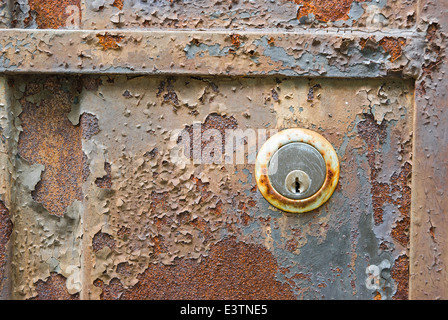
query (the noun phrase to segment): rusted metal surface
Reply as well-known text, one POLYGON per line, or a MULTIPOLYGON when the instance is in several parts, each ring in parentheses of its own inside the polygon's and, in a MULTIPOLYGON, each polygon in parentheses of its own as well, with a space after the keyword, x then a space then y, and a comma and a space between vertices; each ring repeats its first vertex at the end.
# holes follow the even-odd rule
MULTIPOLYGON (((77 103, 76 79, 73 84, 67 79, 54 78, 45 78, 43 82, 38 80, 27 82, 23 96, 20 100, 22 111, 19 117, 21 122, 22 130, 19 137, 18 148, 19 155, 32 165, 37 163, 45 166, 40 182, 36 186, 32 195, 34 200, 42 204, 51 214, 63 216, 66 209, 75 199, 82 201, 81 183, 82 173, 81 126, 74 126, 70 121, 67 116, 71 111, 73 103, 77 103)), ((11 81, 9 85, 17 85, 11 81)))
POLYGON ((1 131, 0 174, 1 228, 6 230, 0 238, 0 297, 19 299, 165 299, 169 298, 368 299, 447 298, 446 185, 446 132, 445 91, 447 18, 443 10, 446 5, 434 0, 412 1, 302 0, 241 2, 102 0, 88 1, 0 0, 0 125, 1 131), (317 210, 301 215, 285 213, 269 205, 257 189, 251 145, 254 131, 258 148, 274 131, 297 127, 318 131, 333 145, 341 164, 340 178, 332 198, 317 210), (233 147, 226 149, 227 133, 240 129, 233 147), (238 143, 244 146, 243 163, 238 163, 238 143), (180 140, 174 133, 184 132, 180 140), (171 286, 174 278, 180 285, 171 286))
POLYGON ((123 39, 123 37, 119 35, 111 35, 108 33, 103 34, 98 34, 97 37, 99 39, 99 43, 102 45, 104 50, 113 49, 119 49, 120 47, 120 43, 123 39))
POLYGON ((78 14, 73 18, 73 10, 77 10, 79 14, 81 11, 81 7, 80 0, 61 0, 53 1, 31 0, 26 1, 15 1, 12 13, 12 17, 11 26, 21 28, 59 29, 67 27, 67 24, 76 24, 79 26, 81 16, 78 14))
MULTIPOLYGON (((101 299, 112 300, 118 299, 129 300, 139 300, 152 299, 156 300, 169 299, 195 300, 200 299, 249 299, 290 300, 295 299, 294 293, 288 284, 279 281, 274 277, 279 271, 279 267, 275 258, 264 246, 237 242, 232 238, 226 238, 213 245, 210 249, 209 255, 200 261, 193 259, 180 259, 173 265, 154 264, 149 266, 145 271, 137 276, 139 283, 127 290, 116 277, 107 285, 100 279, 94 284, 102 289, 101 299), (176 287, 170 284, 176 282, 176 287)), ((122 269, 119 273, 124 274, 129 271, 122 269)))
POLYGON ((11 285, 12 281, 11 276, 11 249, 13 225, 11 220, 10 205, 8 194, 9 183, 8 178, 8 165, 9 161, 8 152, 8 141, 6 132, 8 125, 8 116, 5 108, 8 103, 9 98, 7 80, 5 77, 0 77, 0 161, 0 300, 11 298, 11 285))
POLYGON ((3 297, 3 289, 6 285, 8 275, 7 272, 7 262, 10 258, 9 243, 12 232, 13 225, 10 219, 9 211, 3 202, 0 202, 0 297, 3 297))
POLYGON ((260 148, 255 165, 255 178, 259 189, 261 193, 267 201, 279 209, 287 212, 296 213, 302 213, 314 210, 324 204, 330 198, 334 191, 338 182, 340 173, 340 169, 338 157, 331 144, 320 135, 312 131, 304 129, 296 128, 281 131, 272 137, 260 148), (282 195, 275 189, 270 181, 268 173, 269 171, 269 163, 272 156, 278 149, 292 142, 301 142, 309 144, 315 147, 322 155, 326 166, 325 180, 320 190, 307 199, 298 200, 290 199, 282 195))
POLYGON ((419 28, 426 32, 427 46, 422 53, 425 59, 421 74, 416 84, 416 115, 414 137, 415 135, 412 194, 410 277, 410 297, 414 299, 448 299, 447 271, 448 253, 446 209, 448 205, 446 196, 447 190, 446 178, 447 158, 447 149, 440 146, 446 145, 446 131, 448 118, 446 108, 446 91, 447 85, 446 74, 448 70, 446 52, 448 25, 448 16, 444 13, 447 5, 436 1, 426 0, 421 2, 421 24, 419 28))
MULTIPOLYGON (((234 291, 204 291, 200 285, 212 281, 215 287, 224 288, 229 284, 219 274, 209 278, 193 276, 210 264, 216 247, 232 244, 221 237, 233 237, 237 246, 262 246, 272 253, 279 266, 275 278, 297 298, 320 298, 345 297, 372 298, 380 292, 385 299, 397 295, 399 275, 403 275, 403 268, 394 267, 396 258, 408 255, 407 245, 394 239, 392 222, 401 221, 399 200, 388 202, 383 224, 374 226, 370 171, 375 169, 376 163, 370 164, 367 152, 369 145, 359 137, 357 126, 370 116, 376 121, 383 122, 387 133, 381 144, 375 145, 375 152, 381 154, 388 169, 375 177, 386 182, 398 198, 405 197, 397 177, 410 160, 412 121, 412 82, 374 81, 366 85, 355 80, 336 83, 330 79, 310 83, 306 80, 282 79, 198 79, 187 77, 164 78, 140 77, 130 80, 120 77, 103 77, 97 92, 84 90, 81 97, 82 111, 97 116, 99 130, 84 147, 91 171, 84 193, 89 194, 86 206, 88 212, 105 212, 85 217, 85 286, 83 292, 90 292, 86 299, 148 299, 155 294, 153 273, 164 279, 180 277, 180 270, 191 270, 191 275, 178 290, 171 286, 154 296, 158 298, 190 298, 192 294, 181 288, 190 284, 199 297, 222 298, 241 297, 242 287, 234 287, 234 291), (300 217, 283 213, 268 205, 257 191, 253 164, 197 164, 173 165, 170 155, 174 147, 185 140, 171 139, 172 132, 177 129, 185 132, 184 138, 195 136, 195 127, 204 136, 209 129, 222 134, 227 130, 276 129, 288 128, 292 126, 318 128, 335 146, 344 168, 358 166, 358 170, 342 170, 340 183, 336 192, 328 203, 313 213, 300 217), (365 285, 367 266, 380 264, 387 256, 395 275, 384 287, 368 290, 365 285), (318 241, 326 258, 310 263, 306 258, 318 241), (95 182, 106 175, 105 162, 110 163, 111 189, 102 188, 95 182), (308 101, 309 88, 321 86, 313 102, 308 101), (388 146, 403 144, 402 158, 398 160, 398 152, 388 146), (376 103, 384 94, 390 97, 390 102, 376 103), (341 263, 341 256, 332 249, 349 253, 341 263), (341 233, 348 235, 346 240, 338 240, 341 233)), ((268 276, 254 274, 245 263, 239 265, 242 272, 248 272, 254 284, 268 276)), ((202 139, 196 150, 209 151, 213 142, 202 139)), ((230 268, 229 261, 222 261, 223 268, 230 268)), ((189 156, 195 152, 189 144, 189 156)), ((260 290, 261 297, 267 292, 260 290)))
POLYGON ((12 29, 3 31, 0 35, 0 71, 11 73, 47 73, 49 69, 54 73, 80 73, 169 75, 178 74, 201 75, 258 76, 275 75, 352 78, 357 77, 371 78, 380 77, 388 77, 416 78, 423 63, 420 53, 425 45, 424 38, 412 31, 370 32, 339 33, 338 29, 282 33, 252 32, 238 32, 240 45, 235 47, 235 33, 223 31, 202 31, 193 34, 185 31, 108 31, 48 30, 16 31, 12 29), (362 42, 367 38, 372 39, 372 45, 367 46, 362 42), (389 43, 398 41, 398 48, 389 43))
MULTIPOLYGON (((16 232, 13 244, 14 299, 52 298, 64 282, 67 292, 61 294, 65 298, 106 299, 192 298, 237 298, 307 299, 356 298, 407 298, 406 263, 408 255, 408 220, 403 219, 408 209, 411 136, 413 120, 412 81, 395 80, 351 80, 275 78, 232 78, 152 77, 89 76, 81 78, 41 76, 37 77, 14 77, 9 81, 13 97, 9 110, 14 116, 9 123, 10 151, 17 159, 10 171, 15 176, 12 219, 16 232), (333 145, 341 162, 341 176, 335 194, 323 207, 302 216, 281 212, 267 203, 257 189, 250 149, 244 151, 243 163, 238 164, 238 145, 248 148, 253 130, 260 148, 269 135, 267 130, 300 127, 319 131, 333 145), (24 103, 27 99, 43 112, 58 100, 61 107, 53 112, 44 128, 55 127, 66 120, 75 141, 66 146, 76 154, 76 185, 81 187, 81 198, 74 197, 71 204, 60 208, 62 215, 52 215, 51 208, 33 195, 33 189, 45 182, 44 175, 52 163, 26 163, 22 157, 28 124, 42 124, 37 112, 35 121, 24 103), (382 203, 382 221, 375 224, 376 205, 375 183, 386 184, 393 195, 382 203), (382 273, 392 275, 381 280, 381 286, 366 286, 368 266, 391 266, 382 273), (157 290, 160 279, 181 279, 186 269, 191 276, 183 280, 182 286, 157 290), (221 163, 208 164, 196 151, 222 153, 221 163), (381 128, 382 136, 364 134, 365 123, 381 128), (241 130, 232 148, 222 147, 229 139, 226 133, 241 130), (55 82, 68 88, 62 92, 42 85, 55 82), (194 140, 196 135, 207 136, 212 131, 219 138, 194 140), (319 259, 308 259, 317 244, 320 249, 319 259), (256 261, 265 265, 263 273, 255 272, 256 261), (206 273, 217 262, 221 273, 206 273), (177 150, 184 160, 177 162, 172 159, 177 150), (182 140, 172 135, 176 130, 184 133, 182 140), (244 278, 248 286, 234 285, 244 278), (225 154, 230 150, 233 160, 229 162, 225 154), (31 250, 21 251, 22 244, 30 246, 31 250), (389 146, 401 145, 399 151, 389 146), (382 169, 377 164, 380 154, 382 169)), ((52 192, 54 199, 67 196, 72 180, 60 179, 63 187, 52 192)), ((59 162, 71 161, 71 153, 67 153, 59 162)), ((37 155, 43 146, 29 147, 37 155)), ((47 140, 58 139, 58 134, 48 136, 47 140)))
POLYGON ((349 20, 349 14, 354 3, 355 2, 359 3, 365 1, 343 0, 334 1, 318 0, 297 0, 296 3, 300 5, 297 15, 297 19, 301 20, 300 19, 309 15, 313 14, 316 20, 324 22, 345 21, 349 20))
POLYGON ((66 283, 66 279, 62 275, 55 273, 51 273, 50 277, 44 281, 39 279, 36 283, 36 287, 37 295, 29 300, 79 300, 79 294, 71 295, 67 290, 66 283))
POLYGON ((229 2, 196 0, 181 1, 103 0, 87 0, 81 7, 80 0, 60 0, 56 1, 38 0, 20 0, 10 9, 13 27, 30 28, 48 28, 57 29, 66 27, 66 20, 70 19, 69 26, 87 29, 130 29, 134 28, 145 29, 231 29, 235 30, 275 28, 279 30, 304 29, 311 27, 347 27, 377 29, 408 29, 415 26, 417 19, 417 0, 400 1, 338 0, 334 1, 322 0, 299 0, 277 1, 262 0, 254 2, 233 0, 229 2), (73 7, 77 8, 78 13, 74 13, 73 7))
POLYGON ((307 24, 323 26, 332 25, 369 28, 374 27, 378 28, 391 27, 400 29, 413 27, 416 21, 417 1, 379 1, 357 0, 337 0, 333 1, 323 0, 289 0, 298 4, 297 19, 303 24, 307 24))
POLYGON ((219 1, 190 0, 186 1, 144 1, 138 0, 124 1, 100 0, 98 1, 87 1, 86 9, 83 13, 83 26, 88 29, 138 28, 215 29, 231 29, 240 30, 249 28, 254 29, 275 28, 280 29, 305 28, 316 25, 321 27, 332 26, 354 26, 374 28, 410 28, 416 23, 416 9, 417 1, 413 0, 403 1, 364 1, 342 0, 333 1, 319 0, 271 1, 267 0, 255 1, 239 1, 235 0, 223 2, 219 1))

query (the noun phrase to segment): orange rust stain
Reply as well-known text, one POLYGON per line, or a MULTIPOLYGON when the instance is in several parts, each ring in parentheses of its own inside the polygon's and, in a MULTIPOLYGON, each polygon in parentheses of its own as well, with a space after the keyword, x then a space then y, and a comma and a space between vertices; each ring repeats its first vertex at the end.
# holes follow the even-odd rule
POLYGON ((251 221, 251 217, 247 212, 243 211, 240 216, 242 223, 244 226, 248 226, 250 221, 251 221))
POLYGON ((249 207, 253 207, 257 205, 256 201, 251 198, 250 197, 247 201, 247 203, 244 201, 239 200, 238 205, 238 211, 240 212, 240 216, 241 222, 243 225, 247 226, 252 219, 251 215, 249 213, 249 207))
POLYGON ((233 34, 232 33, 231 38, 232 45, 236 47, 237 48, 239 48, 241 44, 240 36, 241 37, 239 34, 233 34))
POLYGON ((291 239, 286 242, 285 249, 289 251, 289 252, 293 252, 298 249, 299 244, 297 240, 295 239, 291 239))
POLYGON ((291 300, 296 298, 289 284, 279 282, 276 278, 279 268, 274 256, 263 246, 238 242, 233 238, 227 238, 211 246, 209 254, 200 261, 192 259, 177 259, 173 265, 152 264, 142 273, 138 277, 139 282, 129 289, 125 289, 118 278, 113 278, 107 286, 100 280, 95 280, 94 285, 102 289, 101 299, 146 300, 152 299, 157 300, 170 299, 189 300, 208 299, 212 300, 247 299, 291 300))
POLYGON ((382 297, 381 293, 377 291, 376 294, 373 299, 377 301, 382 299, 382 297))
POLYGON ((119 9, 120 10, 122 10, 124 5, 124 0, 115 0, 113 4, 111 5, 119 9))
MULTIPOLYGON (((367 145, 367 157, 371 172, 370 177, 372 186, 371 189, 375 224, 379 225, 383 223, 383 204, 390 203, 397 206, 400 216, 395 223, 395 227, 391 230, 391 235, 394 240, 405 248, 409 245, 411 197, 411 189, 409 186, 409 179, 412 172, 412 165, 408 163, 404 164, 399 172, 395 172, 391 177, 389 183, 382 183, 378 182, 378 174, 380 170, 376 167, 377 159, 377 146, 384 143, 387 135, 385 124, 377 125, 372 115, 366 115, 366 120, 359 123, 357 128, 359 136, 364 139, 367 145)), ((402 255, 396 260, 394 265, 391 270, 391 274, 397 285, 397 291, 393 298, 399 300, 408 299, 409 281, 409 259, 407 255, 402 255)), ((383 243, 380 247, 384 248, 386 247, 383 243)))
POLYGON ((412 167, 409 163, 405 163, 400 173, 395 173, 391 178, 391 194, 396 193, 400 195, 400 197, 397 197, 393 202, 399 209, 401 215, 400 220, 396 222, 396 226, 392 229, 391 233, 392 237, 404 247, 408 246, 410 239, 410 221, 411 199, 411 189, 409 185, 409 178, 412 172, 412 167))
MULTIPOLYGON (((290 207, 294 208, 301 209, 312 206, 314 204, 318 201, 321 194, 321 191, 308 198, 301 200, 294 200, 286 197, 276 192, 273 188, 267 176, 266 175, 262 175, 259 180, 260 189, 265 190, 265 194, 264 195, 267 200, 272 203, 271 201, 282 204, 282 208, 290 207)), ((323 192, 328 189, 331 183, 334 176, 339 174, 339 172, 335 172, 328 164, 326 178, 322 187, 321 190, 325 190, 323 192)))
MULTIPOLYGON (((40 83, 46 95, 38 106, 21 98, 22 112, 19 117, 22 123, 23 130, 20 135, 18 145, 19 155, 32 164, 41 164, 45 166, 41 179, 32 193, 34 200, 43 204, 52 215, 63 216, 66 208, 75 200, 82 200, 83 158, 81 139, 82 130, 80 126, 73 126, 66 116, 71 111, 72 101, 76 97, 62 86, 63 79, 55 77, 50 77, 40 83)), ((28 92, 33 93, 35 89, 32 89, 28 92)))
POLYGON ((363 50, 370 43, 371 46, 377 47, 377 45, 381 46, 385 52, 391 54, 389 59, 392 63, 401 57, 403 48, 406 44, 406 40, 401 37, 397 38, 391 37, 385 37, 378 42, 377 42, 373 36, 368 38, 363 38, 358 42, 363 50))
POLYGON ((6 207, 2 200, 0 203, 0 287, 3 279, 6 278, 5 272, 6 260, 7 248, 10 237, 12 232, 13 226, 9 216, 9 211, 6 207))
POLYGON ((163 237, 161 236, 154 236, 156 237, 152 237, 151 240, 154 244, 153 247, 153 254, 155 255, 159 255, 162 253, 168 252, 168 250, 166 246, 164 244, 163 237))
POLYGON ((46 281, 38 280, 36 284, 36 290, 39 295, 29 300, 79 300, 79 294, 72 295, 67 291, 66 284, 66 278, 59 274, 55 273, 51 273, 49 278, 46 281))
POLYGON ((108 285, 105 285, 103 281, 99 279, 97 279, 93 282, 94 286, 98 287, 102 289, 102 293, 100 295, 100 299, 103 300, 119 300, 121 297, 123 292, 123 288, 119 279, 115 278, 113 278, 108 285))
POLYGON ((212 238, 212 230, 210 226, 210 223, 204 219, 200 217, 198 217, 192 221, 191 224, 193 226, 197 229, 201 231, 202 235, 202 241, 204 244, 209 243, 209 242, 212 238))
POLYGON ((89 173, 86 160, 86 156, 82 151, 82 138, 88 139, 99 131, 98 126, 98 119, 92 114, 83 114, 80 118, 80 124, 76 126, 72 125, 67 116, 70 112, 77 95, 82 89, 82 83, 74 79, 68 79, 61 77, 45 77, 27 82, 24 97, 20 101, 22 108, 22 112, 19 117, 22 123, 22 131, 19 138, 18 147, 19 155, 32 164, 41 164, 45 166, 40 182, 36 186, 32 194, 34 200, 41 203, 52 215, 63 216, 66 208, 75 200, 82 200, 82 184, 86 179, 89 173), (25 100, 27 97, 42 94, 42 100, 38 105, 25 100))
POLYGON ((431 226, 429 230, 429 232, 434 242, 435 240, 435 227, 433 226, 431 226))
POLYGON ((297 13, 297 19, 313 14, 317 20, 324 22, 331 22, 343 20, 348 20, 351 7, 354 2, 364 2, 364 0, 289 0, 293 1, 300 6, 297 13))
POLYGON ((406 255, 402 255, 396 259, 394 264, 391 269, 391 276, 394 280, 397 285, 397 290, 393 297, 394 300, 409 300, 409 257, 406 255))
MULTIPOLYGON (((79 18, 81 21, 81 13, 80 0, 55 0, 51 1, 41 0, 29 0, 28 4, 30 7, 30 11, 36 12, 36 23, 40 29, 58 29, 67 26, 67 21, 71 16, 74 17, 77 15, 73 15, 73 11, 68 9, 69 6, 75 6, 78 8, 79 18)), ((80 24, 80 21, 75 21, 74 24, 80 24)), ((29 17, 28 21, 31 19, 29 17)))
MULTIPOLYGON (((221 216, 223 211, 223 204, 222 200, 218 200, 218 201, 215 208, 209 208, 210 212, 215 215, 217 216, 221 216)), ((217 198, 216 195, 215 198, 217 198)))
POLYGON ((377 180, 379 170, 376 167, 377 155, 376 151, 377 147, 385 142, 387 135, 387 129, 384 123, 377 124, 372 115, 366 113, 365 120, 360 122, 357 126, 358 134, 365 142, 367 146, 367 160, 371 170, 370 174, 370 178, 372 185, 371 189, 372 197, 374 220, 376 226, 383 222, 383 206, 390 198, 390 189, 388 184, 378 182, 377 180))
POLYGON ((379 44, 375 37, 376 36, 372 36, 365 38, 361 38, 359 42, 361 49, 365 49, 366 47, 370 47, 374 49, 377 49, 379 44))
POLYGON ((364 49, 366 46, 368 39, 362 38, 359 42, 359 43, 361 47, 361 49, 364 49))
POLYGON ((406 43, 405 39, 403 38, 384 37, 381 41, 380 39, 379 45, 383 48, 385 52, 389 53, 391 55, 390 60, 392 62, 396 61, 397 59, 401 57, 402 53, 402 48, 406 43))
POLYGON ((104 50, 113 49, 119 49, 120 47, 120 43, 123 39, 125 37, 117 35, 112 35, 106 32, 104 35, 98 34, 97 35, 98 40, 99 38, 99 43, 102 45, 104 50))
POLYGON ((396 226, 391 230, 391 236, 405 248, 409 242, 410 219, 411 197, 411 190, 408 180, 412 171, 412 167, 409 163, 405 163, 399 173, 394 173, 390 179, 390 183, 378 182, 378 174, 380 170, 376 168, 376 148, 377 143, 384 143, 386 133, 384 124, 378 125, 372 121, 368 116, 368 120, 361 122, 358 126, 358 133, 366 141, 368 150, 367 155, 368 161, 371 168, 371 172, 370 176, 372 185, 371 190, 375 225, 380 225, 383 221, 383 206, 387 203, 391 203, 397 206, 401 215, 400 219, 396 222, 396 226), (396 197, 393 195, 399 195, 396 197))
POLYGON ((247 208, 246 204, 242 201, 240 201, 240 203, 238 205, 238 210, 242 210, 245 211, 247 210, 247 208))

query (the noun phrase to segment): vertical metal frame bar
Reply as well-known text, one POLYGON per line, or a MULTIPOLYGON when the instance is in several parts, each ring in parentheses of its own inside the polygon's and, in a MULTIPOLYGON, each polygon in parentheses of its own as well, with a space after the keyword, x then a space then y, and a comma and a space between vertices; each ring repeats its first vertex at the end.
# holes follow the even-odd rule
POLYGON ((448 26, 447 3, 442 1, 421 0, 419 9, 420 23, 418 28, 426 32, 426 50, 420 54, 425 56, 420 77, 416 80, 414 141, 413 160, 411 224, 410 275, 410 299, 448 299, 448 211, 448 129, 447 98, 448 80, 445 76, 448 72, 448 60, 445 54, 448 26))

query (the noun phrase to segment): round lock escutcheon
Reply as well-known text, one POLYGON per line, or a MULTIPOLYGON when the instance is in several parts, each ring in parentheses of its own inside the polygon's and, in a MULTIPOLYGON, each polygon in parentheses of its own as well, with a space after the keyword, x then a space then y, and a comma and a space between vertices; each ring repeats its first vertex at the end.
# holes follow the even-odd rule
POLYGON ((316 209, 325 203, 332 195, 338 182, 340 169, 337 155, 331 144, 321 135, 311 130, 296 128, 284 130, 276 134, 266 141, 258 153, 255 166, 255 174, 257 185, 262 195, 270 204, 283 211, 294 213, 303 213, 316 209))

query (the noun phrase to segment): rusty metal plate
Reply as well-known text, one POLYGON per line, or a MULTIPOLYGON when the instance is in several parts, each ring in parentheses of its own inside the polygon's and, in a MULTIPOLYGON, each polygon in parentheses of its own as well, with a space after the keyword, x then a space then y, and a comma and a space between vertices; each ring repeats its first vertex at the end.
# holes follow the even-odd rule
POLYGON ((325 28, 329 27, 379 29, 405 29, 414 27, 418 19, 417 0, 402 1, 338 0, 333 1, 315 0, 300 0, 272 1, 268 0, 252 1, 222 1, 186 0, 182 1, 110 0, 64 0, 58 1, 28 0, 18 1, 12 9, 11 19, 13 27, 51 29, 65 28, 106 29, 156 28, 173 29, 268 29, 289 30, 295 28, 325 28))
POLYGON ((315 0, 207 2, 203 1, 73 0, 0 0, 0 299, 164 299, 171 298, 194 299, 338 299, 436 299, 447 298, 446 179, 447 151, 440 147, 446 144, 446 49, 448 22, 445 3, 436 0, 408 1, 315 0), (269 204, 257 190, 254 174, 255 157, 261 145, 279 130, 300 127, 320 133, 333 145, 341 164, 340 179, 331 200, 318 209, 302 215, 284 213, 269 204))
POLYGON ((42 73, 85 74, 178 75, 264 76, 269 75, 353 78, 369 78, 384 77, 417 78, 425 58, 420 54, 427 44, 423 34, 409 31, 397 32, 354 32, 341 34, 339 30, 301 31, 282 34, 274 32, 256 32, 202 31, 195 33, 184 31, 132 31, 128 30, 114 31, 74 30, 19 30, 10 29, 0 32, 0 71, 11 74, 22 73, 42 73))
MULTIPOLYGON (((329 142, 323 137, 314 131, 297 128, 292 128, 282 131, 273 136, 260 148, 255 165, 255 177, 257 185, 261 193, 268 202, 281 210, 294 213, 302 213, 314 210, 322 205, 330 198, 334 191, 338 182, 340 171, 338 156, 329 142), (286 184, 290 173, 296 170, 300 170, 304 174, 308 174, 308 180, 320 180, 320 183, 310 190, 296 196, 287 191, 286 187, 279 188, 276 175, 279 175, 282 182, 286 184), (285 156, 283 161, 288 163, 281 163, 276 156, 284 149, 294 145, 296 143, 302 143, 311 147, 321 157, 318 158, 309 151, 305 153, 305 157, 310 157, 311 165, 306 165, 299 155, 295 157, 293 154, 285 156), (322 161, 321 167, 316 169, 309 167, 314 163, 320 160, 322 161), (294 160, 299 163, 294 165, 294 160), (277 172, 279 171, 283 172, 283 174, 277 172), (289 165, 289 161, 293 162, 289 165)), ((296 150, 299 154, 302 150, 296 150)))
POLYGON ((413 81, 267 78, 134 77, 112 76, 95 77, 28 76, 11 78, 8 85, 13 97, 8 109, 13 116, 6 131, 14 161, 10 169, 15 181, 10 196, 14 198, 12 221, 17 232, 13 241, 14 299, 54 297, 59 294, 69 298, 97 299, 232 298, 325 299, 338 298, 406 298, 408 293, 408 262, 411 158, 413 113, 413 81), (299 216, 282 212, 269 204, 257 190, 254 172, 256 150, 278 130, 292 127, 308 128, 319 132, 334 146, 341 163, 340 181, 331 200, 315 211, 299 216), (374 265, 381 269, 386 278, 375 278, 368 267, 374 265), (39 144, 28 137, 36 130, 45 139, 39 144), (51 150, 64 157, 43 157, 51 150), (320 249, 318 258, 315 254, 317 244, 320 249))

